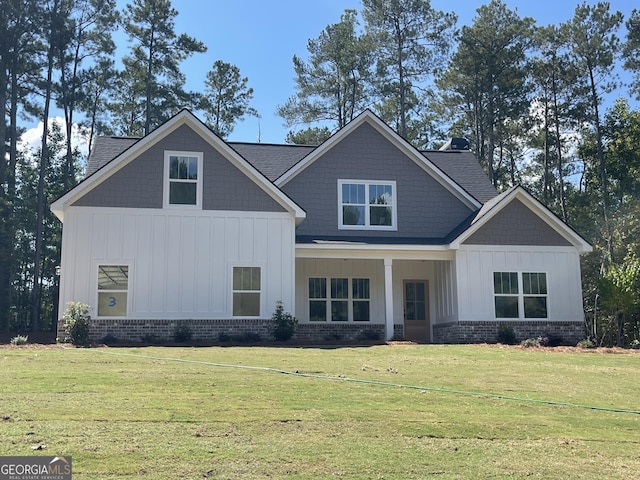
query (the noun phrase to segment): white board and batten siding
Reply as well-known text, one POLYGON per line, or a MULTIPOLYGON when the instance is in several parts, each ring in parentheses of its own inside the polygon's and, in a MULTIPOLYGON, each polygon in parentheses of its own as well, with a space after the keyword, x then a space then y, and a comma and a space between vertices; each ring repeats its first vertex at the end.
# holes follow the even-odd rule
POLYGON ((493 272, 517 272, 546 273, 548 297, 548 321, 577 321, 583 319, 582 292, 580 276, 575 273, 580 271, 579 253, 572 247, 498 247, 473 245, 461 247, 456 253, 456 275, 458 287, 459 309, 459 321, 476 320, 480 321, 495 320, 493 272))
POLYGON ((70 207, 65 213, 61 283, 61 314, 67 301, 81 301, 93 307, 92 316, 97 316, 97 279, 98 265, 129 265, 128 319, 232 319, 232 284, 233 266, 261 267, 261 318, 270 318, 278 301, 282 301, 286 308, 293 309, 295 220, 287 213, 209 211, 189 213, 184 211, 83 207, 70 207))

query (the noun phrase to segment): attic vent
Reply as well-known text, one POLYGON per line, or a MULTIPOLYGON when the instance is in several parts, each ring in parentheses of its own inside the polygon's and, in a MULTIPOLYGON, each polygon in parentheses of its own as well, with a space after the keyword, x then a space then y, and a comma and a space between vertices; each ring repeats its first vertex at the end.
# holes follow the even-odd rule
POLYGON ((468 150, 470 147, 469 142, 466 138, 454 137, 447 141, 439 150, 468 150))

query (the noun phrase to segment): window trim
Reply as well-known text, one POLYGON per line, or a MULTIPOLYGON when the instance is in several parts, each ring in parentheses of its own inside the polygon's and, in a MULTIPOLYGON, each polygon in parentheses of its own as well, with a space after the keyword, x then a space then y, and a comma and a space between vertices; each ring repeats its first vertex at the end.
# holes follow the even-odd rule
POLYGON ((95 301, 96 309, 95 307, 96 318, 103 319, 121 319, 128 318, 131 306, 131 289, 132 291, 131 281, 132 263, 125 261, 119 262, 107 261, 103 262, 99 261, 95 265, 94 273, 95 271, 95 301), (100 267, 109 267, 107 266, 127 267, 127 290, 100 290, 98 280, 100 272, 100 267), (125 315, 100 315, 99 300, 101 291, 102 293, 117 292, 126 292, 127 296, 126 301, 125 315))
POLYGON ((202 209, 203 187, 203 152, 164 150, 164 157, 163 184, 163 204, 164 208, 183 209, 202 209), (169 177, 170 175, 170 157, 175 156, 193 157, 197 158, 198 177, 195 182, 188 182, 196 184, 196 202, 194 205, 188 204, 170 204, 170 185, 172 181, 169 177))
POLYGON ((337 187, 338 193, 337 197, 338 209, 338 230, 356 230, 397 231, 397 184, 395 180, 369 180, 347 179, 338 179, 337 187), (344 205, 342 195, 343 185, 350 184, 364 185, 365 189, 365 221, 364 225, 344 225, 343 220, 343 209, 344 205), (371 206, 369 196, 369 186, 376 185, 391 186, 392 191, 391 200, 391 213, 392 217, 391 225, 387 226, 383 225, 370 225, 370 212, 371 206))
POLYGON ((246 318, 249 319, 261 318, 264 311, 264 305, 265 277, 264 272, 265 270, 263 265, 257 265, 252 263, 250 264, 232 264, 230 271, 230 314, 231 318, 238 319, 246 318), (260 271, 260 290, 234 290, 234 270, 237 268, 258 268, 260 271), (258 315, 234 315, 234 293, 259 293, 259 310, 258 315))
POLYGON ((371 294, 372 286, 371 278, 366 276, 341 276, 311 275, 307 277, 306 288, 306 307, 307 319, 309 323, 318 324, 369 324, 372 322, 371 313, 372 296, 371 294), (331 280, 346 279, 348 282, 348 293, 347 298, 335 298, 331 296, 331 280), (312 279, 325 279, 325 290, 326 296, 323 298, 311 298, 309 292, 309 285, 312 279), (332 311, 332 301, 347 301, 347 320, 333 320, 331 315, 332 311), (369 296, 367 299, 359 298, 354 298, 353 289, 353 280, 367 280, 369 283, 369 296), (369 302, 369 320, 354 320, 354 312, 353 307, 354 302, 369 302), (311 320, 311 301, 319 302, 321 301, 325 303, 325 320, 311 320))
POLYGON ((497 270, 492 272, 492 291, 494 315, 495 320, 506 321, 511 320, 516 321, 539 320, 549 320, 549 295, 548 272, 544 271, 505 270, 497 270), (517 276, 517 284, 518 292, 514 294, 495 293, 494 275, 497 273, 507 273, 511 274, 515 273, 517 276), (518 317, 498 317, 496 309, 496 297, 517 297, 518 317), (542 294, 536 294, 532 293, 524 294, 524 283, 523 274, 545 274, 545 286, 546 293, 542 294), (525 310, 525 298, 530 298, 533 297, 544 297, 546 306, 546 317, 527 317, 525 310))

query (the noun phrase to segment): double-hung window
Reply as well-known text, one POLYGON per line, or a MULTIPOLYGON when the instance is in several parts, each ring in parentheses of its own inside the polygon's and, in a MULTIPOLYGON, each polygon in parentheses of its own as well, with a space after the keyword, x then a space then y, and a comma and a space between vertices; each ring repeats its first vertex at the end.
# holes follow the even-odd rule
POLYGON ((309 279, 309 319, 313 322, 323 322, 327 321, 338 322, 363 322, 370 321, 370 280, 366 278, 332 278, 316 277, 309 279))
POLYGON ((233 267, 233 316, 250 317, 255 317, 260 316, 261 294, 261 267, 233 267))
POLYGON ((98 304, 97 315, 100 317, 123 317, 127 315, 127 306, 129 283, 129 269, 128 265, 98 265, 98 304))
POLYGON ((548 314, 547 299, 547 284, 546 273, 530 272, 493 272, 495 314, 496 318, 512 319, 535 318, 547 318, 548 314))
POLYGON ((338 180, 339 229, 346 229, 397 230, 397 222, 396 181, 391 181, 338 180))
POLYGON ((202 172, 203 154, 200 152, 187 152, 165 151, 165 167, 164 171, 165 181, 164 197, 165 199, 165 206, 178 207, 201 207, 202 203, 202 172))

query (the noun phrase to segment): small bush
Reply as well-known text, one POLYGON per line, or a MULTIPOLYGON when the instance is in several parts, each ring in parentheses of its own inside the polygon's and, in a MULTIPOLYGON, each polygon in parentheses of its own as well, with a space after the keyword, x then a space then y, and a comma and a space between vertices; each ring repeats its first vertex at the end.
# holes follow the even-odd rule
POLYGON ((326 334, 323 338, 323 339, 325 342, 340 341, 343 339, 342 335, 333 333, 334 334, 326 334))
POLYGON ((189 342, 192 337, 192 330, 186 322, 180 322, 175 325, 173 332, 173 337, 175 342, 180 343, 189 342))
POLYGON ((117 343, 118 341, 117 337, 116 337, 112 334, 106 334, 102 339, 102 343, 106 345, 112 345, 117 343))
POLYGON ((513 345, 517 343, 515 332, 512 326, 503 324, 498 326, 497 338, 497 342, 501 344, 513 345))
POLYGON ((589 349, 596 348, 596 345, 592 340, 588 339, 583 339, 577 343, 577 347, 580 348, 585 349, 589 349))
POLYGON ((373 330, 365 330, 361 332, 360 332, 358 336, 358 340, 365 341, 379 341, 380 339, 380 335, 377 331, 373 330))
POLYGON ((15 346, 28 344, 28 336, 24 335, 17 335, 10 340, 10 344, 15 346))
POLYGON ((87 343, 89 337, 90 315, 89 316, 90 307, 86 304, 79 302, 68 302, 63 316, 65 337, 63 339, 64 342, 69 342, 75 345, 87 343))
POLYGON ((153 334, 144 334, 140 339, 141 343, 148 345, 154 345, 161 344, 163 343, 163 339, 153 334))
POLYGON ((513 327, 505 324, 501 324, 498 329, 497 338, 497 342, 502 344, 513 345, 517 343, 516 336, 513 327))
POLYGON ((252 332, 247 332, 242 334, 236 335, 232 337, 232 340, 241 343, 256 343, 261 342, 262 338, 258 333, 252 332))
POLYGON ((276 310, 273 315, 271 321, 271 331, 276 341, 287 341, 291 339, 295 331, 295 328, 297 324, 297 319, 291 314, 284 311, 282 302, 278 301, 276 304, 276 310))
POLYGON ((529 338, 524 340, 519 344, 524 348, 533 348, 541 346, 539 339, 529 338))

